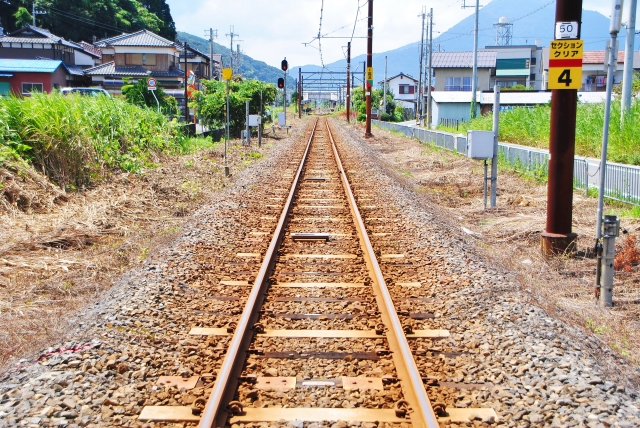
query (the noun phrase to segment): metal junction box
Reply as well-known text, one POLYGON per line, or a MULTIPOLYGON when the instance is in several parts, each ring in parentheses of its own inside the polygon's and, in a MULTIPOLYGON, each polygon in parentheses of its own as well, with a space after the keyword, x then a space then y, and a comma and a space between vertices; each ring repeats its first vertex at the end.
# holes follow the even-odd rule
POLYGON ((474 159, 486 159, 493 158, 494 144, 494 135, 493 131, 487 131, 469 130, 467 136, 467 151, 468 149, 467 157, 474 159))
POLYGON ((259 115, 249 115, 249 126, 255 127, 260 125, 261 123, 261 116, 259 115))

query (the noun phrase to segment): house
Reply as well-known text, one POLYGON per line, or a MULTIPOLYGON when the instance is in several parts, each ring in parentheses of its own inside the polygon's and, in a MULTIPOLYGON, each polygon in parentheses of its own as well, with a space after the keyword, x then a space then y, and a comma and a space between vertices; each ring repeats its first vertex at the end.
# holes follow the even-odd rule
POLYGON ((134 33, 124 34, 95 42, 94 46, 102 51, 101 64, 84 71, 86 76, 90 76, 93 82, 109 90, 119 92, 124 84, 123 78, 130 78, 135 81, 140 78, 154 77, 163 88, 170 89, 178 89, 183 85, 184 71, 180 69, 179 59, 182 48, 177 44, 147 30, 141 30, 134 33))
MULTIPOLYGON (((196 76, 197 80, 203 79, 210 80, 211 69, 210 66, 212 59, 207 55, 188 45, 187 46, 187 71, 193 71, 196 76)), ((180 68, 184 69, 185 56, 184 45, 178 42, 178 46, 182 49, 179 55, 180 59, 180 68)), ((219 75, 220 65, 220 59, 218 59, 217 64, 214 59, 214 75, 216 75, 216 71, 218 71, 217 75, 219 75)), ((222 57, 218 54, 218 58, 222 57)))
POLYGON ((44 92, 49 93, 54 89, 59 89, 67 85, 69 75, 69 71, 61 60, 10 59, 0 58, 0 96, 19 95, 28 96, 33 92, 44 92))
MULTIPOLYGON (((435 78, 435 91, 457 92, 472 91, 473 63, 473 52, 433 52, 432 64, 433 74, 435 78)), ((497 51, 480 50, 478 53, 478 89, 479 91, 492 89, 491 85, 496 76, 495 72, 497 59, 497 51)))
MULTIPOLYGON (((584 51, 583 55, 582 78, 582 86, 580 91, 587 92, 606 92, 606 87, 607 73, 605 65, 605 51, 584 51)), ((625 56, 625 51, 618 51, 617 60, 617 66, 614 72, 614 84, 622 84, 624 68, 625 56)), ((549 48, 544 48, 543 53, 544 68, 545 78, 544 87, 547 88, 547 82, 549 58, 549 48)), ((640 52, 635 50, 634 55, 633 66, 634 70, 640 69, 640 52)))
POLYGON ((58 60, 63 62, 68 73, 67 80, 62 86, 88 86, 92 81, 85 76, 83 70, 95 66, 95 61, 101 57, 99 50, 88 47, 86 43, 75 43, 55 35, 44 29, 29 25, 8 35, 0 35, 0 58, 34 60, 39 59, 58 60))
MULTIPOLYGON (((404 107, 405 109, 416 110, 416 106, 419 81, 409 75, 402 73, 398 74, 398 75, 391 77, 386 80, 387 87, 393 95, 397 105, 404 107)), ((382 86, 386 81, 381 81, 377 83, 382 86)))
POLYGON ((534 45, 485 46, 486 50, 496 51, 496 58, 495 77, 488 83, 491 89, 496 82, 502 89, 519 85, 537 90, 543 90, 544 79, 543 54, 543 49, 537 44, 534 45))

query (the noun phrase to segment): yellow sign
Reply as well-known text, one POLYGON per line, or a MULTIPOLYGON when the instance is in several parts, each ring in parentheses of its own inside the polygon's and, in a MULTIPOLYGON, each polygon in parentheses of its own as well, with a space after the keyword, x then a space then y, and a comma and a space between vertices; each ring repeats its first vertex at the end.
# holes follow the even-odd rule
POLYGON ((225 80, 230 80, 232 79, 233 71, 231 68, 223 68, 222 71, 222 79, 225 80))
POLYGON ((373 81, 374 77, 374 72, 373 67, 367 67, 366 74, 366 80, 373 81))
POLYGON ((580 89, 582 86, 582 63, 584 48, 584 42, 581 40, 555 40, 551 42, 549 54, 549 74, 548 89, 580 89))

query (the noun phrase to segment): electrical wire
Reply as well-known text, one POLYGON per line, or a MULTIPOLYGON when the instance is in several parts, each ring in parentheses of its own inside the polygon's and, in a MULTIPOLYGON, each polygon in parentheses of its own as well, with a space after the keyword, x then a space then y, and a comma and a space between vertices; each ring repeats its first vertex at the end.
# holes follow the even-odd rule
POLYGON ((318 38, 319 52, 321 64, 321 65, 324 70, 325 64, 324 66, 323 58, 321 42, 321 35, 322 25, 324 6, 324 0, 322 0, 321 3, 320 24, 319 23, 318 38))
POLYGON ((60 16, 66 16, 66 17, 80 22, 116 32, 122 32, 123 29, 99 22, 86 17, 85 17, 68 12, 57 9, 51 6, 43 7, 51 12, 60 16))

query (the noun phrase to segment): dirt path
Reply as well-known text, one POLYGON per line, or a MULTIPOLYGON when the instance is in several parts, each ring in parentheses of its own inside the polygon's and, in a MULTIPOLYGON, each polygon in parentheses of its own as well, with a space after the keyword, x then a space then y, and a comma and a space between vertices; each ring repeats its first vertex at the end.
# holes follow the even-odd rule
MULTIPOLYGON (((369 140, 372 148, 377 151, 380 163, 400 177, 408 188, 423 195, 424 204, 435 205, 466 234, 468 242, 484 250, 491 259, 517 274, 522 288, 527 291, 533 303, 580 330, 590 334, 593 355, 612 352, 620 357, 617 366, 609 368, 638 384, 640 378, 640 276, 636 262, 626 265, 626 269, 616 273, 614 295, 615 305, 614 309, 603 309, 594 304, 595 259, 589 256, 594 242, 597 200, 580 192, 574 192, 573 199, 574 206, 573 231, 579 234, 578 256, 574 258, 562 257, 547 260, 540 254, 540 233, 545 229, 546 213, 546 183, 524 176, 506 168, 499 168, 497 208, 484 211, 482 196, 483 166, 480 162, 374 127, 374 138, 369 140)), ((634 243, 640 229, 640 221, 629 217, 622 217, 622 226, 629 233, 617 240, 620 247, 618 260, 622 265, 639 253, 634 243), (622 251, 626 240, 627 249, 622 251)), ((608 204, 605 211, 620 214, 628 207, 608 204)), ((345 125, 353 133, 363 132, 360 125, 345 125)))

